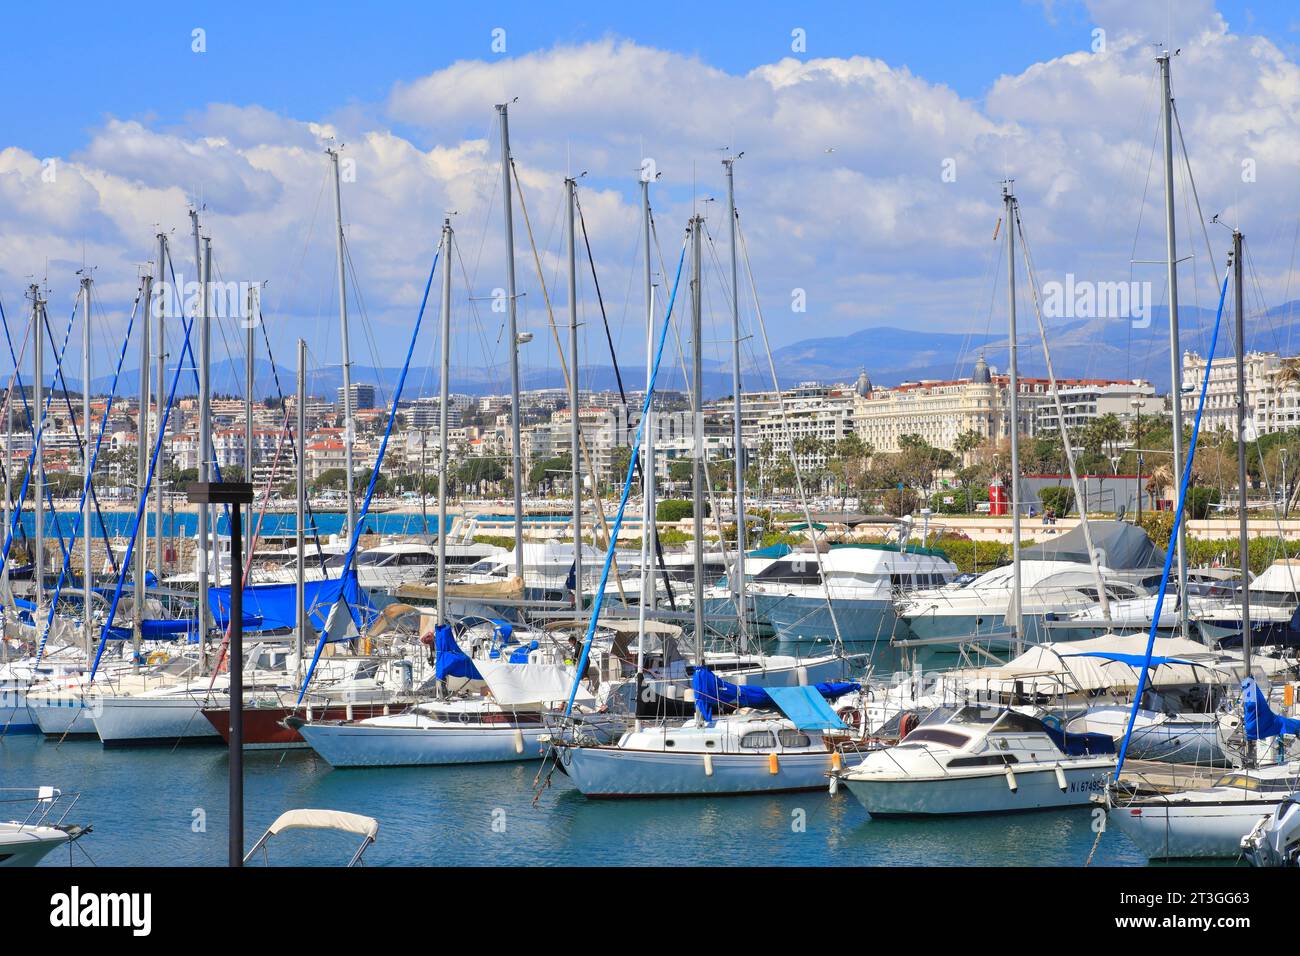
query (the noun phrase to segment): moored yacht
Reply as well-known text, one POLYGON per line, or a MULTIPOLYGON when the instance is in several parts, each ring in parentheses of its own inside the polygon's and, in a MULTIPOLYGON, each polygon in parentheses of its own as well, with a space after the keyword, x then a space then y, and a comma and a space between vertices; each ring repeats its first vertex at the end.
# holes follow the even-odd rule
POLYGON ((845 725, 825 702, 857 688, 853 683, 765 689, 735 685, 718 679, 707 668, 698 668, 692 676, 696 716, 684 722, 669 722, 633 727, 612 743, 554 739, 558 766, 588 798, 710 795, 714 796, 813 790, 827 786, 827 773, 860 760, 863 754, 850 738, 845 725), (722 706, 739 708, 733 713, 715 718, 715 712, 722 706))
POLYGON ((896 745, 870 753, 862 763, 838 776, 872 816, 953 815, 1005 812, 1083 806, 1102 791, 1115 762, 1113 741, 1108 736, 1064 734, 1037 718, 1013 709, 979 705, 936 709, 896 745))
POLYGON ((838 637, 847 643, 890 639, 894 634, 899 620, 894 609, 896 597, 918 589, 943 587, 957 576, 957 568, 941 550, 914 545, 864 544, 837 544, 821 556, 820 567, 815 555, 796 552, 780 560, 779 565, 790 565, 790 572, 783 577, 769 568, 757 575, 749 590, 762 618, 769 623, 780 641, 833 641, 838 637), (834 622, 827 603, 833 602, 834 622))
POLYGON ((1300 764, 1290 764, 1224 773, 1210 787, 1169 793, 1143 793, 1130 797, 1112 793, 1108 816, 1110 823, 1120 830, 1151 860, 1220 858, 1235 859, 1242 854, 1242 841, 1262 819, 1270 818, 1281 803, 1300 788, 1300 764))
MULTIPOLYGON (((1005 646, 1012 640, 1005 616, 1013 595, 1014 567, 1007 565, 987 571, 969 583, 915 592, 897 610, 916 638, 932 643, 986 640, 995 645, 1005 646)), ((1023 640, 1033 642, 1053 639, 1044 622, 1049 615, 1061 615, 1086 606, 1097 599, 1095 580, 1081 525, 1059 537, 1024 549, 1021 554, 1023 640), (1065 572, 1087 573, 1092 585, 1082 584, 1079 573, 1060 578, 1065 572)), ((1161 555, 1143 529, 1121 521, 1089 521, 1100 574, 1109 587, 1118 582, 1148 588, 1159 584, 1161 555)))

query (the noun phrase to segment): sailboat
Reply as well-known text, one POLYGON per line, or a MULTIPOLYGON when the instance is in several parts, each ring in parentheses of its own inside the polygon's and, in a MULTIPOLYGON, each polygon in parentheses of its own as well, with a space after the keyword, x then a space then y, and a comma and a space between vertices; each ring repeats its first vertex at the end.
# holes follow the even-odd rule
MULTIPOLYGON (((1244 841, 1260 833, 1262 821, 1272 817, 1300 787, 1300 763, 1274 762, 1267 748, 1261 757, 1259 742, 1300 734, 1300 720, 1274 714, 1253 673, 1249 589, 1241 589, 1241 631, 1244 672, 1239 703, 1245 747, 1241 768, 1220 776, 1210 787, 1162 786, 1141 771, 1121 777, 1141 701, 1135 699, 1113 784, 1103 793, 1108 821, 1126 834, 1149 859, 1206 858, 1235 858, 1241 854, 1244 841)), ((1248 489, 1244 436, 1248 412, 1245 397, 1243 237, 1240 230, 1233 229, 1232 275, 1223 278, 1210 352, 1213 357, 1230 277, 1234 284, 1237 379, 1237 429, 1239 544, 1242 568, 1248 567, 1247 493, 1248 489)), ((1142 678, 1152 663, 1159 608, 1168 579, 1169 561, 1167 557, 1156 613, 1152 623, 1142 678)), ((1188 457, 1188 472, 1194 455, 1211 372, 1207 366, 1188 457)), ((1165 93, 1166 150, 1168 155, 1169 93, 1169 57, 1159 57, 1165 93)), ((1174 532, 1181 530, 1187 489, 1187 474, 1180 483, 1174 532)), ((1286 744, 1279 744, 1276 752, 1286 757, 1286 744)), ((1254 849, 1265 852, 1262 841, 1254 849)))
MULTIPOLYGON (((611 744, 584 739, 579 734, 551 739, 556 766, 587 797, 726 795, 818 789, 826 785, 826 774, 861 755, 841 747, 848 729, 825 701, 859 688, 851 683, 765 688, 737 685, 719 679, 704 663, 703 501, 697 496, 694 509, 695 667, 691 676, 694 717, 684 722, 668 721, 647 725, 640 720, 611 744), (734 714, 718 715, 722 706, 737 708, 734 714)), ((691 219, 689 235, 692 257, 693 398, 699 435, 702 359, 701 332, 701 251, 703 220, 698 216, 691 219)), ((587 660, 600 609, 599 600, 592 611, 582 662, 587 660)), ((615 529, 620 525, 634 471, 630 465, 615 529)), ((703 458, 695 456, 694 487, 704 487, 703 458)), ((653 370, 657 372, 672 307, 671 299, 653 370)), ((644 666, 645 629, 643 621, 637 666, 644 666)), ((653 398, 653 373, 646 397, 647 410, 653 398)), ((638 443, 633 450, 633 466, 643 447, 638 443)))
MULTIPOLYGON (((576 669, 563 665, 526 661, 474 660, 458 647, 447 612, 445 540, 439 539, 438 622, 432 639, 438 697, 414 705, 402 712, 352 721, 307 721, 295 716, 287 721, 319 755, 335 767, 407 766, 532 760, 541 753, 541 737, 550 732, 544 719, 548 704, 563 701, 571 681, 577 683, 576 669), (444 692, 450 682, 485 682, 493 696, 483 697, 464 693, 449 695, 444 692)), ((442 262, 442 339, 444 408, 449 377, 452 247, 454 236, 450 220, 445 220, 440 251, 442 262)), ((439 482, 439 523, 445 527, 446 484, 439 482)), ((447 474, 447 442, 441 442, 441 474, 447 474)), ((411 344, 420 329, 417 321, 411 344)))
MULTIPOLYGON (((1243 839, 1250 835, 1261 821, 1272 817, 1285 801, 1300 792, 1300 761, 1248 767, 1221 774, 1210 787, 1169 791, 1155 785, 1163 781, 1157 776, 1148 781, 1139 773, 1132 783, 1107 790, 1108 819, 1150 859, 1235 858, 1241 855, 1243 839)), ((1247 679, 1242 685, 1247 740, 1266 741, 1285 735, 1300 734, 1300 719, 1281 717, 1272 713, 1255 679, 1247 679)))

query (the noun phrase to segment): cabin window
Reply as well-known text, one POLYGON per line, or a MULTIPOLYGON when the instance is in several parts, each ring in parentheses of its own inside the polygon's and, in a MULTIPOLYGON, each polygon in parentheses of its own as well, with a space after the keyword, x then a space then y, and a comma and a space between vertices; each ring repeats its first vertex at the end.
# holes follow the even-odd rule
POLYGON ((757 574, 755 580, 767 583, 816 585, 821 582, 816 557, 806 557, 798 560, 777 561, 757 574))
POLYGON ((955 768, 977 766, 986 766, 993 765, 997 766, 1015 764, 1019 760, 1014 755, 1006 754, 986 754, 984 755, 951 758, 948 762, 948 768, 955 768))
POLYGON ((1016 711, 1008 710, 995 722, 995 729, 1005 732, 1043 732, 1043 726, 1041 722, 1034 718, 1016 711))
POLYGON ((1246 790, 1252 792, 1269 792, 1290 793, 1296 789, 1294 782, 1285 779, 1277 780, 1263 780, 1249 775, 1236 773, 1223 776, 1216 782, 1215 787, 1228 787, 1246 790))
POLYGON ((954 747, 963 747, 970 741, 966 735, 936 728, 920 728, 907 735, 905 741, 909 744, 924 742, 931 742, 954 747))
POLYGON ((782 746, 790 748, 805 748, 811 746, 811 740, 809 736, 797 730, 787 730, 780 730, 778 737, 782 746))
POLYGON ((741 739, 740 744, 741 747, 751 749, 770 748, 775 746, 776 740, 773 734, 769 731, 759 731, 745 734, 741 739))

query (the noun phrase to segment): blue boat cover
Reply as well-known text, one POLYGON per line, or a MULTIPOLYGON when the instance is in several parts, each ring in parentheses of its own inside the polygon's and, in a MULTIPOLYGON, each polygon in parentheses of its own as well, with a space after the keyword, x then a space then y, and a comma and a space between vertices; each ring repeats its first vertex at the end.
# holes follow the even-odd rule
MULTIPOLYGON (((195 622, 190 619, 158 619, 142 621, 142 638, 146 640, 168 640, 180 634, 186 635, 190 641, 197 642, 195 622)), ((127 640, 133 638, 133 628, 114 626, 107 629, 106 636, 107 640, 127 640)))
MULTIPOLYGON (((781 709, 767 689, 755 686, 733 684, 718 678, 708 667, 696 667, 692 677, 692 687, 694 692, 696 709, 706 722, 712 720, 715 708, 719 703, 739 708, 746 707, 760 709, 781 709)), ((813 686, 814 690, 824 698, 832 700, 852 691, 860 689, 860 684, 852 682, 823 682, 813 686)))
POLYGON ((785 716, 791 720, 799 730, 845 729, 846 726, 815 687, 770 687, 767 692, 785 716))
MULTIPOLYGON (((246 631, 293 630, 296 626, 296 584, 249 585, 243 589, 243 599, 246 631)), ((358 587, 356 573, 352 572, 340 578, 305 582, 304 599, 309 624, 319 633, 323 631, 330 614, 341 596, 366 621, 377 614, 365 591, 358 587)), ((230 598, 230 587, 210 587, 208 596, 211 610, 220 627, 227 623, 230 598)))
POLYGON ((747 557, 768 558, 781 558, 792 552, 791 546, 784 543, 778 543, 747 552, 747 557))
POLYGON ((1102 755, 1115 753, 1115 739, 1109 735, 1102 733, 1069 733, 1045 723, 1043 727, 1059 749, 1068 756, 1102 755))
POLYGON ((459 647, 454 637, 451 626, 443 624, 435 627, 435 678, 440 681, 453 677, 476 680, 482 680, 481 674, 477 670, 472 661, 459 647))
POLYGON ((1242 682, 1244 719, 1246 737, 1250 740, 1259 740, 1281 735, 1293 735, 1300 734, 1300 719, 1290 718, 1273 713, 1262 690, 1253 678, 1247 678, 1242 682))

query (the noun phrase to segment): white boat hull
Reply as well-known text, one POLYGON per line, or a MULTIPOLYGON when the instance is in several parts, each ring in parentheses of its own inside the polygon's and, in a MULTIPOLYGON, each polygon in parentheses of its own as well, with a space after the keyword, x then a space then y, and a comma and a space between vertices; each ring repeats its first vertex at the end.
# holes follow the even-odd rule
POLYGON ((178 695, 163 697, 104 697, 100 699, 93 721, 97 733, 105 746, 127 746, 182 742, 189 743, 220 743, 221 737, 201 713, 204 702, 201 695, 178 695))
POLYGON ((13 733, 27 733, 34 732, 38 729, 31 715, 25 699, 25 695, 17 691, 4 691, 0 696, 0 734, 13 733))
POLYGON ((691 796, 716 796, 816 790, 828 787, 833 755, 829 752, 777 754, 775 773, 768 754, 680 753, 622 750, 616 747, 566 747, 561 751, 560 766, 584 795, 591 798, 691 796))
MULTIPOLYGON (((1140 709, 1136 719, 1125 759, 1217 766, 1227 765, 1227 759, 1220 742, 1217 718, 1214 714, 1169 715, 1140 709)), ((1119 746, 1127 731, 1132 708, 1124 705, 1101 705, 1070 721, 1066 728, 1073 733, 1104 733, 1113 737, 1119 746)))
POLYGON ((1094 794, 1101 794, 1114 763, 1107 761, 1094 761, 1077 767, 1063 768, 1066 785, 1062 790, 1054 765, 1032 770, 1017 768, 1015 772, 1016 789, 1012 789, 1004 772, 905 779, 884 776, 859 778, 843 777, 842 781, 873 817, 986 814, 1086 806, 1094 794))
POLYGON ((87 707, 79 695, 70 695, 65 697, 47 698, 37 701, 29 701, 28 708, 40 732, 47 736, 55 737, 74 736, 97 736, 92 709, 87 707))
POLYGON ((0 823, 0 867, 21 867, 34 866, 44 857, 58 847, 69 842, 69 834, 63 830, 46 826, 24 826, 14 823, 0 823))
POLYGON ((424 766, 537 760, 545 749, 540 739, 551 732, 542 724, 525 727, 448 724, 444 726, 429 727, 323 723, 304 725, 298 730, 309 745, 334 768, 424 766))
POLYGON ((1254 800, 1231 803, 1150 802, 1138 807, 1115 807, 1108 813, 1109 822, 1123 832, 1151 860, 1178 859, 1235 859, 1242 854, 1241 842, 1262 818, 1273 815, 1277 802, 1254 800))
POLYGON ((768 612, 768 618, 779 640, 791 642, 833 642, 836 638, 836 624, 841 639, 846 642, 888 641, 893 635, 899 623, 890 600, 835 599, 833 624, 825 599, 791 596, 773 605, 768 612))

